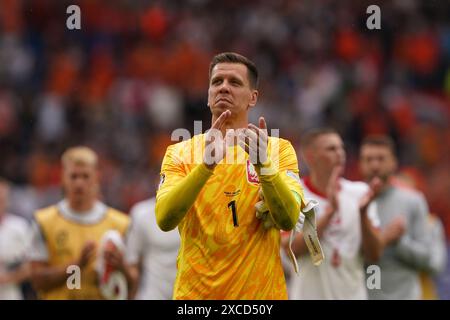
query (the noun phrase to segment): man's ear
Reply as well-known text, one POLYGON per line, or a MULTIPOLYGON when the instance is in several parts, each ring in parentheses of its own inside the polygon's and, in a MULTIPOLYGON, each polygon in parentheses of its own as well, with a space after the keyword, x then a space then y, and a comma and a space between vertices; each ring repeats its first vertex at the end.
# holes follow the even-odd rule
POLYGON ((258 90, 254 89, 256 90, 252 90, 251 94, 251 98, 249 103, 249 107, 254 107, 256 105, 259 93, 258 90))

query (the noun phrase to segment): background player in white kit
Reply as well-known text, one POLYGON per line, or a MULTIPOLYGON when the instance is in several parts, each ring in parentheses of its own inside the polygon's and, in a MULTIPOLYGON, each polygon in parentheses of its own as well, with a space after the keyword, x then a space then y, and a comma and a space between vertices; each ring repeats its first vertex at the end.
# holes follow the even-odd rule
POLYGON ((168 300, 172 299, 173 291, 173 286, 177 272, 176 263, 179 246, 180 243, 178 230, 175 229, 169 232, 164 232, 157 226, 155 214, 155 197, 145 201, 139 202, 132 208, 130 213, 132 221, 131 227, 127 237, 127 241, 126 260, 129 266, 129 270, 135 282, 133 287, 137 291, 134 298, 140 300, 168 300))
POLYGON ((18 300, 23 298, 20 284, 29 278, 29 267, 25 260, 30 238, 29 235, 30 227, 25 219, 19 216, 7 213, 7 209, 9 196, 9 183, 0 177, 0 300, 18 300))
MULTIPOLYGON (((373 181, 370 188, 367 184, 360 182, 352 182, 340 177, 345 163, 345 153, 342 139, 333 129, 317 129, 305 135, 302 146, 305 160, 310 170, 310 175, 302 179, 302 185, 306 198, 318 200, 319 204, 316 209, 317 219, 317 230, 322 246, 325 258, 320 266, 314 266, 308 254, 302 233, 296 235, 292 248, 299 261, 299 276, 291 277, 289 299, 367 299, 367 294, 365 282, 364 260, 371 262, 377 261, 382 252, 382 242, 379 228, 379 222, 375 205, 371 203, 379 186, 379 181, 373 181)), ((287 238, 283 238, 284 248, 287 248, 287 238)))

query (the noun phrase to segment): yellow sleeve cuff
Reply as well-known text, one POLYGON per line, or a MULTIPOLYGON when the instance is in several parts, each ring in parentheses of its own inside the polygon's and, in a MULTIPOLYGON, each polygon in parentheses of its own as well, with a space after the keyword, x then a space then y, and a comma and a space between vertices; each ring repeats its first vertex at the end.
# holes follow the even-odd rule
POLYGON ((263 164, 259 165, 255 165, 255 169, 260 179, 262 178, 264 181, 264 177, 273 176, 278 173, 278 170, 274 167, 270 158, 268 158, 268 160, 263 164))

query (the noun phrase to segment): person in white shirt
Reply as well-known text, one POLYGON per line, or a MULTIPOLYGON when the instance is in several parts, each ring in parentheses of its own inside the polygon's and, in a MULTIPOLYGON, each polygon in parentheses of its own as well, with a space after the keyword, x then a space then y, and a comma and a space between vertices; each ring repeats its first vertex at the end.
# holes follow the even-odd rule
POLYGON ((29 224, 24 218, 6 212, 9 196, 9 183, 0 177, 0 300, 20 300, 24 299, 20 285, 28 279, 30 274, 28 265, 25 260, 27 248, 29 244, 29 224))
MULTIPOLYGON (((317 225, 317 232, 321 242, 325 259, 319 266, 315 266, 307 253, 307 249, 301 231, 296 237, 292 245, 293 252, 298 259, 299 267, 299 275, 291 276, 289 299, 367 299, 364 262, 374 262, 378 260, 382 252, 382 241, 379 229, 379 221, 375 206, 372 202, 378 190, 380 183, 376 178, 370 186, 362 182, 352 182, 341 177, 346 158, 342 138, 332 129, 316 129, 305 135, 302 146, 303 155, 311 173, 308 177, 303 178, 301 182, 306 198, 318 201, 316 209, 317 225)), ((287 238, 283 238, 283 247, 287 249, 287 238)))
POLYGON ((172 299, 173 287, 177 271, 177 258, 180 242, 179 234, 177 229, 167 232, 161 231, 156 222, 155 209, 155 197, 145 201, 139 202, 132 208, 130 213, 132 221, 126 242, 126 260, 134 279, 136 294, 134 298, 138 300, 168 300, 172 299))

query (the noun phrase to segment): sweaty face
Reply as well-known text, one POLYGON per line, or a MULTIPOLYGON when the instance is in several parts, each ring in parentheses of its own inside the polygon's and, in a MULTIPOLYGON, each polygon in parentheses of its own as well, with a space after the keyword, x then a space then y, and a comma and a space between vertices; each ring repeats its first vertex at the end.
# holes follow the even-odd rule
POLYGON ((65 190, 66 197, 72 202, 80 203, 84 203, 88 202, 97 197, 98 183, 98 175, 96 170, 94 166, 82 164, 67 164, 64 168, 63 178, 63 182, 65 190))
POLYGON ((212 68, 208 94, 208 104, 214 116, 218 117, 223 112, 230 109, 232 118, 246 116, 249 108, 256 104, 258 94, 257 90, 251 88, 249 80, 247 67, 243 64, 239 63, 219 63, 212 68))
POLYGON ((308 152, 308 166, 314 170, 319 170, 326 173, 330 174, 335 166, 344 166, 345 164, 346 156, 343 142, 339 135, 332 133, 324 134, 317 137, 310 148, 308 152))
POLYGON ((366 181, 370 181, 374 177, 379 177, 383 182, 387 182, 390 176, 395 172, 396 168, 396 161, 394 156, 389 148, 382 146, 366 145, 361 148, 360 157, 360 170, 366 181))

